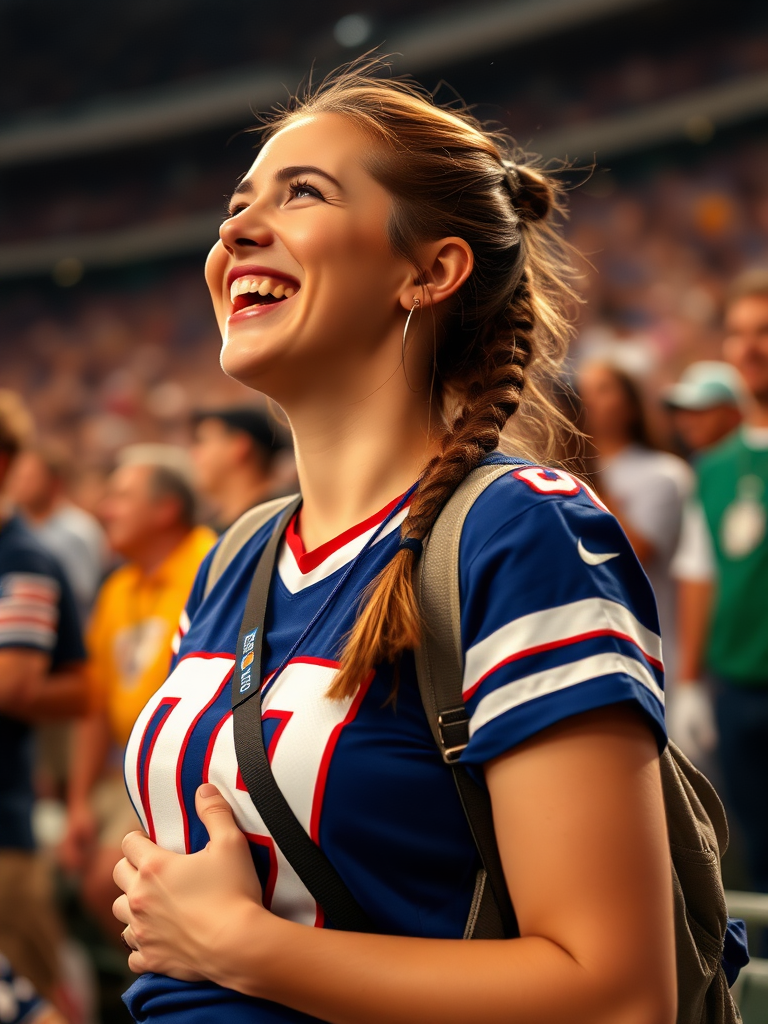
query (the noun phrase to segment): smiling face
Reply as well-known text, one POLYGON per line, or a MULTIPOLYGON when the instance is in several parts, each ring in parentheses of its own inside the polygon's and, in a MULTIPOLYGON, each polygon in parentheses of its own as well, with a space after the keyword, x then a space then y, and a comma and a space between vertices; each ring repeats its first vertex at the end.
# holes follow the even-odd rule
POLYGON ((267 143, 232 197, 229 216, 207 261, 206 276, 223 339, 222 366, 229 375, 282 401, 331 381, 338 387, 347 379, 363 379, 365 387, 376 386, 374 364, 402 331, 401 292, 409 286, 418 295, 413 269, 405 259, 393 255, 386 230, 393 200, 371 175, 363 162, 374 143, 346 117, 326 113, 300 118, 281 130, 267 143))

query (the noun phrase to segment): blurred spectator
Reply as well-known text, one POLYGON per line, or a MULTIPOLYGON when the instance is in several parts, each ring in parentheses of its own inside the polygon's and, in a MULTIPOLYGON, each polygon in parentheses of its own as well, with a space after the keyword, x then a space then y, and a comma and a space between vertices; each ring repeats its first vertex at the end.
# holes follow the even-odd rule
POLYGON ((135 720, 148 699, 166 678, 173 640, 198 566, 216 539, 208 528, 194 525, 195 508, 191 464, 184 449, 148 443, 126 448, 111 479, 103 513, 109 543, 128 562, 108 578, 97 599, 88 633, 88 668, 92 691, 91 715, 76 728, 71 754, 67 827, 59 852, 63 867, 82 874, 82 898, 106 934, 117 939, 122 928, 110 912, 118 892, 111 875, 120 854, 120 845, 126 832, 141 827, 125 790, 122 772, 122 752, 135 720))
POLYGON ((685 528, 673 570, 680 580, 680 638, 679 685, 669 713, 670 733, 693 758, 714 746, 719 735, 719 752, 726 799, 742 829, 751 886, 768 892, 768 539, 765 528, 768 517, 768 270, 749 273, 735 281, 726 303, 724 356, 740 373, 753 400, 741 429, 707 452, 698 460, 696 494, 686 511, 685 528), (715 685, 715 723, 703 679, 708 672, 715 685))
POLYGON ((741 424, 747 400, 744 384, 737 371, 727 363, 711 360, 692 363, 682 374, 678 383, 666 389, 663 397, 664 403, 671 411, 675 432, 689 454, 694 454, 711 447, 722 440, 741 424))
POLYGON ((192 449, 198 489, 210 500, 214 514, 212 525, 220 534, 246 511, 275 494, 278 484, 275 471, 275 456, 288 447, 272 421, 260 410, 245 405, 196 413, 192 449))
POLYGON ((596 451, 595 485, 602 499, 619 520, 652 583, 657 601, 667 670, 674 663, 676 622, 675 585, 670 575, 670 564, 679 540, 683 509, 692 484, 691 472, 683 460, 666 452, 657 450, 650 437, 639 386, 626 372, 606 362, 591 362, 582 367, 578 379, 578 390, 583 404, 585 428, 596 451))
POLYGON ((43 1000, 27 977, 15 975, 12 966, 5 956, 0 953, 0 1020, 5 1024, 59 1024, 66 1024, 66 1019, 52 1006, 43 1000))
MULTIPOLYGON (((27 977, 44 996, 55 999, 60 978, 59 949, 61 936, 52 901, 50 880, 46 866, 35 854, 32 827, 33 789, 32 724, 42 720, 67 718, 85 711, 86 683, 80 666, 84 653, 74 598, 62 570, 17 517, 8 516, 7 503, 0 507, 0 948, 17 971, 27 977)), ((30 434, 31 420, 15 393, 0 390, 0 493, 11 464, 30 434)))
POLYGON ((66 490, 70 469, 68 454, 61 446, 49 442, 24 450, 16 459, 8 484, 8 493, 38 539, 59 561, 66 574, 76 599, 82 623, 86 621, 107 566, 107 554, 104 534, 97 520, 67 499, 66 490))

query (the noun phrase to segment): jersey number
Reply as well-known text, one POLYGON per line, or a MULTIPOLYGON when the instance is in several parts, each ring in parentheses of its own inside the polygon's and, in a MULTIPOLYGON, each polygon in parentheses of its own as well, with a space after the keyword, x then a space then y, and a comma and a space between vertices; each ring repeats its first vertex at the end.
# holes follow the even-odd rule
MULTIPOLYGON (((171 676, 143 710, 132 733, 126 753, 126 775, 129 792, 151 838, 165 848, 181 853, 190 851, 188 814, 195 812, 181 786, 183 760, 194 747, 194 757, 203 761, 199 783, 210 781, 218 787, 232 806, 238 825, 253 843, 266 849, 269 859, 268 879, 264 889, 264 904, 282 917, 306 924, 323 925, 322 912, 272 839, 242 782, 235 754, 231 711, 224 712, 210 733, 196 735, 196 728, 205 711, 220 699, 230 680, 234 661, 231 657, 190 655, 179 662, 171 676)), ((262 705, 265 744, 276 780, 300 822, 315 842, 319 842, 320 820, 327 776, 336 743, 344 726, 354 719, 370 681, 351 700, 331 701, 324 696, 338 664, 318 659, 296 659, 286 667, 274 685, 265 687, 262 705)))

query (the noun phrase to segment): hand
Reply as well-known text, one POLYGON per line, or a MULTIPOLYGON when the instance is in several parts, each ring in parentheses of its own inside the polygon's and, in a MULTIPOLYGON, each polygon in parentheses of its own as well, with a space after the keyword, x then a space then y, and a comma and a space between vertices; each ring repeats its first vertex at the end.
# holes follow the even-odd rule
POLYGON ((88 801, 82 800, 69 806, 65 832, 57 851, 59 861, 64 870, 73 873, 82 871, 95 850, 97 842, 98 827, 96 817, 88 801))
POLYGON ((700 762, 717 747, 718 738, 711 700, 704 684, 697 682, 679 682, 673 690, 667 713, 668 732, 671 738, 693 762, 700 762))
POLYGON ((213 785, 205 784, 196 793, 196 810, 210 837, 204 850, 190 855, 180 855, 161 849, 140 832, 128 833, 122 844, 124 857, 117 865, 112 877, 124 893, 113 904, 113 914, 126 925, 124 940, 132 949, 128 963, 134 973, 157 972, 183 981, 216 980, 217 953, 224 950, 235 923, 243 915, 261 914, 267 921, 271 916, 262 906, 262 894, 247 840, 236 824, 230 806, 213 785))

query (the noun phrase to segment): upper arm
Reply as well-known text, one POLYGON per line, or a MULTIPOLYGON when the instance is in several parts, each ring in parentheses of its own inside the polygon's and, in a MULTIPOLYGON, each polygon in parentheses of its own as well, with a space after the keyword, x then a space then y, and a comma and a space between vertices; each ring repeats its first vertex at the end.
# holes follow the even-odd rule
POLYGON ((639 984, 664 986, 674 997, 675 959, 671 866, 657 750, 652 734, 639 714, 626 705, 587 712, 552 726, 486 766, 486 779, 492 799, 496 834, 508 885, 523 936, 539 936, 560 945, 585 969, 598 971, 609 987, 615 985, 617 992, 639 984))

